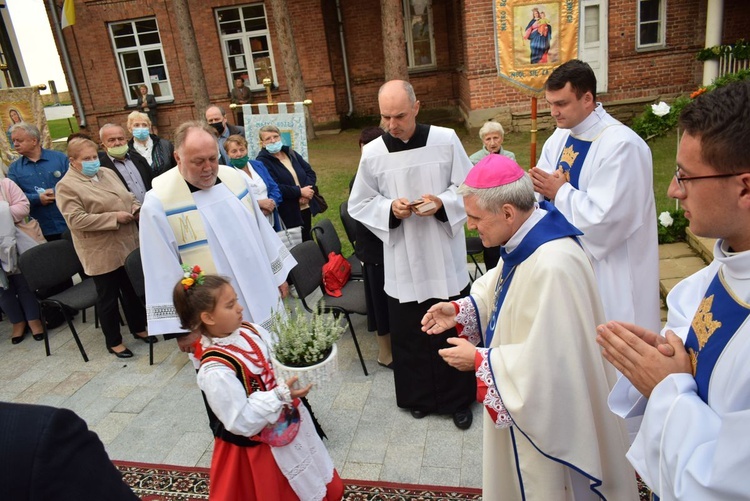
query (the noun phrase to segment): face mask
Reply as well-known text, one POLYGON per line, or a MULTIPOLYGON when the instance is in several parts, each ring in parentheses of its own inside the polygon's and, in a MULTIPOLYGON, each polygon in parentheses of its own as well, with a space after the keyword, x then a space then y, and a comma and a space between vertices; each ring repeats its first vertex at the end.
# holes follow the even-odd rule
POLYGON ((107 148, 107 152, 111 157, 115 158, 120 159, 124 158, 128 150, 128 146, 129 145, 125 144, 120 146, 115 147, 107 148))
POLYGON ((243 168, 247 165, 249 158, 248 154, 244 156, 239 158, 230 158, 230 164, 234 167, 239 169, 243 168))
POLYGON ((216 122, 214 123, 208 124, 215 129, 220 136, 224 131, 224 126, 223 122, 216 122))
POLYGON ((149 129, 147 128, 134 128, 132 132, 134 138, 140 141, 145 141, 149 136, 149 129))
POLYGON ((282 148, 283 144, 281 140, 280 140, 273 143, 267 144, 265 147, 267 151, 273 154, 280 152, 282 148))
POLYGON ((100 163, 99 159, 95 159, 97 160, 85 161, 85 160, 81 162, 82 168, 82 173, 89 177, 93 177, 97 173, 100 168, 100 163))

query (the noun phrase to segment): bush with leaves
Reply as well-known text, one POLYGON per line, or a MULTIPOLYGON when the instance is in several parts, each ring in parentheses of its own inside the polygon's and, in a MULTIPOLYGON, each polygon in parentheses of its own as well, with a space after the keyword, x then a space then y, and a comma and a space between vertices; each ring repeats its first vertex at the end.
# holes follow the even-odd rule
POLYGON ((686 230, 689 225, 689 221, 685 218, 683 209, 676 209, 675 210, 662 212, 658 217, 658 244, 672 243, 686 240, 686 230))
POLYGON ((271 329, 277 336, 278 340, 272 350, 274 357, 284 365, 292 367, 307 367, 323 361, 330 353, 335 342, 339 339, 345 328, 331 313, 317 313, 310 315, 296 305, 292 312, 279 307, 273 314, 271 329))

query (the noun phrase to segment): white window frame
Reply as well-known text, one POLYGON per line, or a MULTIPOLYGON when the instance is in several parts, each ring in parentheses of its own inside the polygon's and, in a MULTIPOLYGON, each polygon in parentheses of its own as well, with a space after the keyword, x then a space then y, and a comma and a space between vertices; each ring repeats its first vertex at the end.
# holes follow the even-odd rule
POLYGON ((666 4, 667 0, 659 0, 659 17, 657 21, 648 21, 644 23, 641 22, 641 0, 637 0, 636 27, 636 50, 647 50, 665 48, 666 46, 666 4), (659 28, 658 32, 660 41, 655 43, 641 43, 641 25, 646 23, 659 23, 659 28))
POLYGON ((274 85, 278 85, 278 80, 270 33, 268 26, 268 16, 264 3, 252 3, 219 8, 215 9, 215 17, 217 26, 217 30, 220 40, 224 67, 228 85, 230 89, 234 87, 234 80, 229 60, 230 56, 227 51, 227 42, 232 41, 238 41, 242 44, 243 52, 248 79, 245 80, 246 85, 253 91, 259 91, 265 88, 262 81, 258 81, 252 55, 253 53, 250 44, 250 38, 259 37, 265 37, 267 42, 272 80, 274 85), (222 11, 239 10, 241 20, 243 7, 255 7, 262 6, 265 20, 266 28, 262 30, 246 31, 243 23, 241 32, 227 35, 222 34, 222 30, 219 16, 222 11))
POLYGON ((431 62, 427 64, 417 64, 415 60, 413 34, 411 27, 412 21, 410 5, 414 0, 402 0, 403 11, 404 31, 406 44, 407 60, 407 70, 413 70, 434 69, 437 65, 436 56, 433 17, 432 0, 424 0, 426 3, 426 10, 428 18, 429 36, 430 44, 431 62))
POLYGON ((579 7, 580 11, 579 34, 579 49, 580 59, 590 64, 596 75, 597 83, 597 94, 604 93, 608 91, 608 0, 581 0, 579 7), (597 53, 598 57, 596 61, 586 58, 586 54, 587 45, 585 39, 585 11, 587 7, 592 7, 597 5, 599 9, 599 37, 597 53))
POLYGON ((145 55, 146 52, 158 49, 160 53, 165 74, 165 80, 159 80, 160 97, 155 95, 157 103, 172 102, 174 99, 169 72, 164 54, 158 22, 155 17, 145 17, 136 19, 118 21, 108 23, 108 30, 115 55, 115 59, 126 100, 128 105, 133 106, 138 105, 138 100, 132 98, 126 73, 126 69, 122 65, 121 58, 121 54, 136 52, 140 60, 143 77, 143 82, 148 88, 149 93, 154 94, 152 83, 148 70, 148 66, 145 55), (149 20, 153 20, 156 25, 156 32, 159 36, 159 43, 141 45, 136 32, 136 23, 149 20), (132 23, 135 40, 135 45, 127 48, 117 48, 116 39, 113 29, 114 26, 132 23))

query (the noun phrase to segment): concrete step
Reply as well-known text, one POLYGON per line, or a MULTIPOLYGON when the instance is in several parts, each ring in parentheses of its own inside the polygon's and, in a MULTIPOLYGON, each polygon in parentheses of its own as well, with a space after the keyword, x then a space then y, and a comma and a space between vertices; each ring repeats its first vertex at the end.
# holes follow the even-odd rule
POLYGON ((704 268, 713 259, 713 249, 715 240, 696 236, 687 229, 687 241, 670 244, 659 245, 660 273, 660 293, 663 299, 677 283, 686 277, 704 268))

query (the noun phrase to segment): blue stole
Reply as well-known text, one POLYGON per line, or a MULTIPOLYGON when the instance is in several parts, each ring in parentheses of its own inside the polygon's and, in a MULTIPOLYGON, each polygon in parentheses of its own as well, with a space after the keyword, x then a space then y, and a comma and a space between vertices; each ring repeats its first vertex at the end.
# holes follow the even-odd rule
POLYGON ((691 324, 685 344, 690 356, 693 372, 697 385, 698 396, 707 404, 710 379, 715 365, 724 349, 734 335, 750 315, 750 305, 743 303, 734 296, 723 279, 721 268, 708 287, 691 324))
POLYGON ((568 222, 566 218, 551 204, 547 202, 541 202, 539 207, 547 211, 546 215, 530 230, 513 252, 506 252, 505 248, 501 247, 500 252, 503 263, 501 274, 495 289, 495 303, 492 314, 485 333, 484 347, 490 347, 498 319, 500 310, 506 295, 516 267, 531 255, 542 245, 550 241, 567 237, 576 237, 583 234, 580 230, 568 222))
POLYGON ((593 141, 588 141, 576 138, 571 133, 568 137, 562 152, 558 160, 557 169, 562 170, 566 179, 575 189, 579 189, 579 178, 582 167, 593 141))

